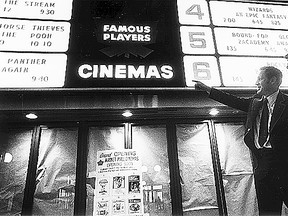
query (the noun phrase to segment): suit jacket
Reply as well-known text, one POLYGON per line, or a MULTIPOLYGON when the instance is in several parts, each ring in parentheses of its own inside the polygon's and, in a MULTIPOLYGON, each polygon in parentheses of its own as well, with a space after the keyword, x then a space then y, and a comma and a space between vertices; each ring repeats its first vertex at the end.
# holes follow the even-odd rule
MULTIPOLYGON (((280 91, 277 97, 274 108, 271 121, 270 130, 270 141, 274 154, 274 159, 278 161, 277 164, 281 163, 285 168, 285 172, 288 172, 288 96, 284 94, 280 91)), ((247 112, 247 117, 245 126, 245 130, 244 141, 251 151, 256 158, 252 158, 256 163, 260 156, 254 143, 254 137, 253 130, 255 120, 261 106, 260 99, 255 96, 248 98, 241 98, 219 90, 212 88, 209 97, 224 104, 237 109, 247 112)))

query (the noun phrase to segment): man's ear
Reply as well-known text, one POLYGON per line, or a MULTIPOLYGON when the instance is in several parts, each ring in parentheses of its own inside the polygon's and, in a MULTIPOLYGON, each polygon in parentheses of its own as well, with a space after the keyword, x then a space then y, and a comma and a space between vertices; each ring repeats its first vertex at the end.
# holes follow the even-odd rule
POLYGON ((277 77, 273 76, 275 77, 272 77, 269 81, 271 85, 279 87, 281 85, 282 81, 283 80, 278 80, 277 77))
POLYGON ((277 83, 277 78, 274 76, 270 78, 272 79, 269 80, 269 82, 274 85, 277 83))

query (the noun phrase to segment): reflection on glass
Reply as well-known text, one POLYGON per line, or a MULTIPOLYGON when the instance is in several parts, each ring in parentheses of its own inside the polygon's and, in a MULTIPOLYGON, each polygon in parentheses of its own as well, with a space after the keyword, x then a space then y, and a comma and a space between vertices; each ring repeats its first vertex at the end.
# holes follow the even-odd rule
POLYGON ((136 126, 132 128, 132 144, 133 148, 139 152, 142 162, 142 177, 145 184, 143 185, 144 212, 152 216, 165 216, 172 215, 172 211, 170 191, 170 180, 168 156, 167 149, 166 130, 165 126, 136 126))
POLYGON ((76 170, 77 144, 77 139, 78 133, 76 128, 53 128, 51 129, 46 129, 42 130, 39 150, 39 154, 36 177, 36 188, 34 196, 33 211, 33 215, 73 215, 74 207, 75 184, 76 170))
POLYGON ((228 213, 230 215, 242 216, 243 215, 258 215, 257 203, 254 185, 254 181, 252 168, 252 164, 250 154, 248 147, 244 143, 243 139, 245 127, 241 124, 229 123, 220 123, 215 125, 216 129, 216 133, 220 159, 223 176, 223 180, 228 213))
POLYGON ((13 157, 11 153, 5 153, 1 155, 0 156, 0 162, 9 163, 12 161, 13 157))
POLYGON ((181 178, 183 207, 183 215, 187 216, 192 215, 212 215, 214 216, 219 215, 217 201, 215 184, 212 161, 210 144, 208 128, 207 124, 183 125, 177 125, 177 140, 179 164, 181 178))
POLYGON ((0 130, 0 155, 2 155, 0 162, 0 215, 15 215, 21 213, 27 171, 28 165, 32 134, 32 130, 16 129, 11 129, 7 130, 0 130))
POLYGON ((161 171, 161 166, 157 165, 154 166, 154 171, 159 172, 161 171))
POLYGON ((147 166, 142 166, 142 168, 141 169, 143 173, 148 171, 148 170, 147 166))

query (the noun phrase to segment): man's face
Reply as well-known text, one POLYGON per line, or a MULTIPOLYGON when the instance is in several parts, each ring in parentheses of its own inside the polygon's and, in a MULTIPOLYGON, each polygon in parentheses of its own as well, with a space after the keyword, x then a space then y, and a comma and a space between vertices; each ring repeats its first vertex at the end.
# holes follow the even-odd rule
POLYGON ((276 88, 275 90, 275 86, 272 83, 266 76, 264 71, 261 71, 258 76, 256 83, 257 89, 257 94, 263 96, 261 95, 268 96, 273 93, 278 89, 276 88))

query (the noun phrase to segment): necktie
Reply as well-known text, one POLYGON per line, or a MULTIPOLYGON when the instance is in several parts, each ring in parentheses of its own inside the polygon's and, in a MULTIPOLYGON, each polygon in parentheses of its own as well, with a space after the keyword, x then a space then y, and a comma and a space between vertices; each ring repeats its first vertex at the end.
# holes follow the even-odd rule
POLYGON ((259 136, 258 141, 260 146, 262 147, 266 141, 268 136, 268 124, 269 112, 268 108, 267 103, 268 102, 266 98, 265 97, 263 101, 263 105, 262 114, 260 119, 259 136))

